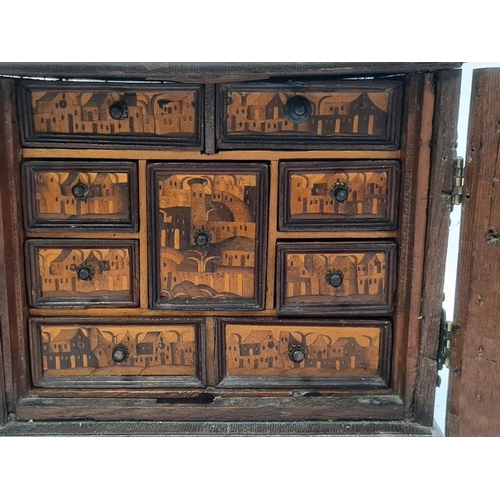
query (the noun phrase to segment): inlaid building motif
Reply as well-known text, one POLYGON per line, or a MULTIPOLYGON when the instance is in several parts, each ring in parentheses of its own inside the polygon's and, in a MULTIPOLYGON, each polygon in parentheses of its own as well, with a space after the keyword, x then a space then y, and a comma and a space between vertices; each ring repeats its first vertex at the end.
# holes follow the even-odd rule
POLYGON ((371 217, 382 218, 388 216, 388 175, 386 171, 372 172, 338 172, 325 174, 317 173, 294 173, 290 175, 290 213, 293 219, 307 218, 311 214, 318 216, 328 216, 371 217), (348 187, 348 195, 345 201, 339 202, 332 195, 332 188, 337 182, 348 187))
POLYGON ((288 253, 286 257, 286 296, 288 301, 296 301, 300 302, 317 301, 318 297, 330 297, 347 298, 351 301, 363 301, 383 302, 385 296, 387 275, 386 270, 386 252, 368 252, 366 253, 306 253, 288 253), (336 287, 330 285, 325 278, 328 272, 333 269, 341 271, 343 277, 341 285, 336 287))
POLYGON ((33 115, 34 130, 38 133, 91 134, 107 135, 114 134, 128 134, 132 133, 162 136, 196 136, 196 95, 195 91, 145 92, 61 92, 56 90, 44 92, 37 91, 31 92, 31 104, 33 115), (117 102, 126 103, 128 113, 125 119, 113 119, 109 112, 110 106, 117 102))
POLYGON ((90 295, 112 297, 129 297, 131 293, 131 260, 129 248, 91 248, 87 249, 65 248, 38 248, 38 261, 40 277, 41 298, 90 295), (90 266, 94 273, 93 277, 87 280, 78 278, 78 271, 81 265, 90 266))
POLYGON ((92 375, 90 376, 121 375, 193 375, 195 371, 196 348, 195 343, 195 327, 190 325, 175 325, 175 327, 134 325, 120 326, 101 325, 80 327, 75 327, 56 325, 42 325, 40 329, 44 375, 52 377, 92 375), (123 362, 114 362, 112 356, 113 350, 117 345, 126 346, 129 355, 123 362))
POLYGON ((387 132, 387 114, 389 102, 389 95, 386 91, 362 92, 323 92, 313 91, 305 93, 294 92, 256 91, 243 91, 229 90, 227 94, 227 134, 234 134, 243 133, 255 135, 278 135, 282 133, 296 133, 319 136, 353 135, 384 136, 387 132), (305 96, 309 101, 312 107, 310 118, 301 123, 294 123, 286 116, 285 109, 288 100, 296 96, 305 96))
POLYGON ((160 220, 159 224, 161 297, 168 299, 213 299, 218 300, 252 298, 255 294, 256 264, 257 245, 256 240, 258 203, 257 174, 220 174, 213 175, 177 175, 161 174, 158 183, 160 220), (196 236, 201 231, 210 236, 207 247, 196 244, 196 236))
POLYGON ((125 172, 59 171, 36 171, 35 176, 35 190, 37 219, 66 220, 74 218, 82 219, 93 219, 99 216, 116 220, 129 220, 131 216, 130 211, 130 198, 129 175, 125 172), (89 188, 85 199, 79 199, 74 196, 72 189, 76 184, 81 184, 89 188))
POLYGON ((225 329, 226 353, 225 351, 226 376, 309 376, 313 377, 326 376, 361 376, 376 375, 379 365, 379 352, 381 333, 380 327, 320 327, 308 326, 298 330, 296 326, 292 328, 280 325, 255 326, 251 325, 226 325, 225 329), (305 354, 304 362, 296 363, 287 355, 291 346, 301 346, 305 354))

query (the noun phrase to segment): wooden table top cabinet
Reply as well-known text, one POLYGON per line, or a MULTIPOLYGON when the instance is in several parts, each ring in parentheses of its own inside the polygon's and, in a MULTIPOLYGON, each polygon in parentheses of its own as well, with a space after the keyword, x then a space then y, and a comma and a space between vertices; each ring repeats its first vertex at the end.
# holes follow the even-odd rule
POLYGON ((449 212, 459 190, 453 188, 460 63, 341 64, 249 64, 67 65, 38 63, 31 65, 2 65, 0 84, 0 308, 0 423, 12 428, 24 422, 115 422, 159 422, 178 432, 202 433, 208 425, 251 425, 256 433, 315 433, 319 427, 332 433, 367 432, 431 433, 438 363, 442 295, 449 212))

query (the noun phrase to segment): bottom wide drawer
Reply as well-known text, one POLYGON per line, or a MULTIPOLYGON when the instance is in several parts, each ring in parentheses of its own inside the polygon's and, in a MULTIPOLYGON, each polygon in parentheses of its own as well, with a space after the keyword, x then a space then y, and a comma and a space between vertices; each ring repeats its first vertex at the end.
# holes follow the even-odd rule
POLYGON ((106 320, 95 318, 42 318, 30 320, 30 329, 33 381, 36 387, 76 388, 121 387, 203 387, 205 383, 205 364, 203 342, 204 321, 200 319, 183 319, 177 318, 156 320, 106 320))
POLYGON ((392 337, 391 322, 383 320, 291 321, 290 320, 237 318, 237 319, 217 319, 216 336, 218 344, 218 387, 237 388, 254 388, 273 387, 353 389, 360 388, 387 388, 390 384, 392 337))

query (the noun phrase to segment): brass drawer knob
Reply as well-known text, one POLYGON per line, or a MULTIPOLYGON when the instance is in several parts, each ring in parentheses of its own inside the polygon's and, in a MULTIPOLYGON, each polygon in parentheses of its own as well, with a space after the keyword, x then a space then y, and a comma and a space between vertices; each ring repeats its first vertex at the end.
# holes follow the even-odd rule
POLYGON ((306 121, 310 118, 312 111, 312 106, 310 101, 306 98, 302 96, 295 96, 288 100, 285 106, 285 115, 291 122, 296 123, 301 123, 306 121))
POLYGON ((289 347, 288 351, 288 355, 291 360, 295 363, 299 363, 305 360, 306 354, 305 350, 302 346, 298 345, 293 345, 289 347))
POLYGON ((211 235, 209 231, 205 230, 197 230, 194 235, 194 240, 196 245, 200 247, 207 247, 210 245, 211 241, 211 235))
POLYGON ((342 285, 344 276, 343 275, 342 271, 341 271, 337 269, 330 269, 326 274, 325 278, 327 283, 331 286, 335 288, 339 287, 342 285))
POLYGON ((95 274, 95 270, 94 269, 91 265, 84 263, 78 267, 76 272, 77 272, 78 279, 79 279, 83 281, 91 281, 95 274))
POLYGON ((348 197, 350 191, 347 185, 347 184, 340 182, 336 182, 331 188, 329 193, 330 197, 340 203, 342 203, 346 201, 348 197))
POLYGON ((122 120, 127 118, 128 116, 128 109, 126 104, 122 102, 116 102, 111 105, 109 109, 109 113, 112 118, 116 120, 122 120))
POLYGON ((86 185, 80 182, 73 186, 71 191, 74 198, 78 201, 84 201, 87 199, 89 192, 89 186, 86 185))
POLYGON ((123 344, 119 344, 114 347, 114 348, 112 352, 112 358, 114 362, 118 363, 123 362, 127 360, 129 356, 129 352, 128 348, 124 345, 123 344))

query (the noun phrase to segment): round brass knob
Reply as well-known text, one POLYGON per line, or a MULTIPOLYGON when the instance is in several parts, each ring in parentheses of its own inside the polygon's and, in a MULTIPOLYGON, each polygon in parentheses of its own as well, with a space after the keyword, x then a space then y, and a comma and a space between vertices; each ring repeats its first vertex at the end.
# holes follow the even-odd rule
POLYGON ((289 347, 288 351, 288 355, 291 360, 295 363, 299 363, 305 360, 306 354, 305 349, 300 345, 293 345, 289 347))
POLYGON ((112 357, 113 361, 118 363, 123 362, 127 360, 129 356, 129 352, 128 348, 124 345, 123 344, 119 344, 114 347, 114 348, 112 352, 112 357))
POLYGON ((339 287, 342 285, 344 276, 343 275, 342 271, 341 271, 337 269, 330 269, 326 274, 325 278, 327 283, 331 286, 335 288, 339 287))
POLYGON ((312 107, 311 103, 308 99, 303 96, 294 96, 288 100, 285 106, 285 115, 291 122, 296 123, 301 123, 306 121, 310 118, 312 111, 312 107))
POLYGON ((128 116, 128 109, 126 104, 122 102, 114 102, 109 108, 109 113, 112 118, 118 120, 122 120, 127 118, 128 116))
POLYGON ((194 235, 194 240, 196 245, 200 247, 207 247, 210 245, 211 241, 211 236, 209 231, 201 229, 203 230, 197 230, 194 235))
POLYGON ((89 192, 89 187, 83 183, 79 182, 72 187, 72 194, 76 200, 80 201, 84 201, 87 199, 89 192))
POLYGON ((347 200, 350 191, 346 183, 336 182, 332 187, 330 190, 330 197, 340 203, 341 203, 347 200))
POLYGON ((95 273, 95 272, 94 268, 90 265, 85 263, 78 267, 76 271, 77 273, 78 279, 85 281, 89 281, 90 280, 94 277, 95 273))

